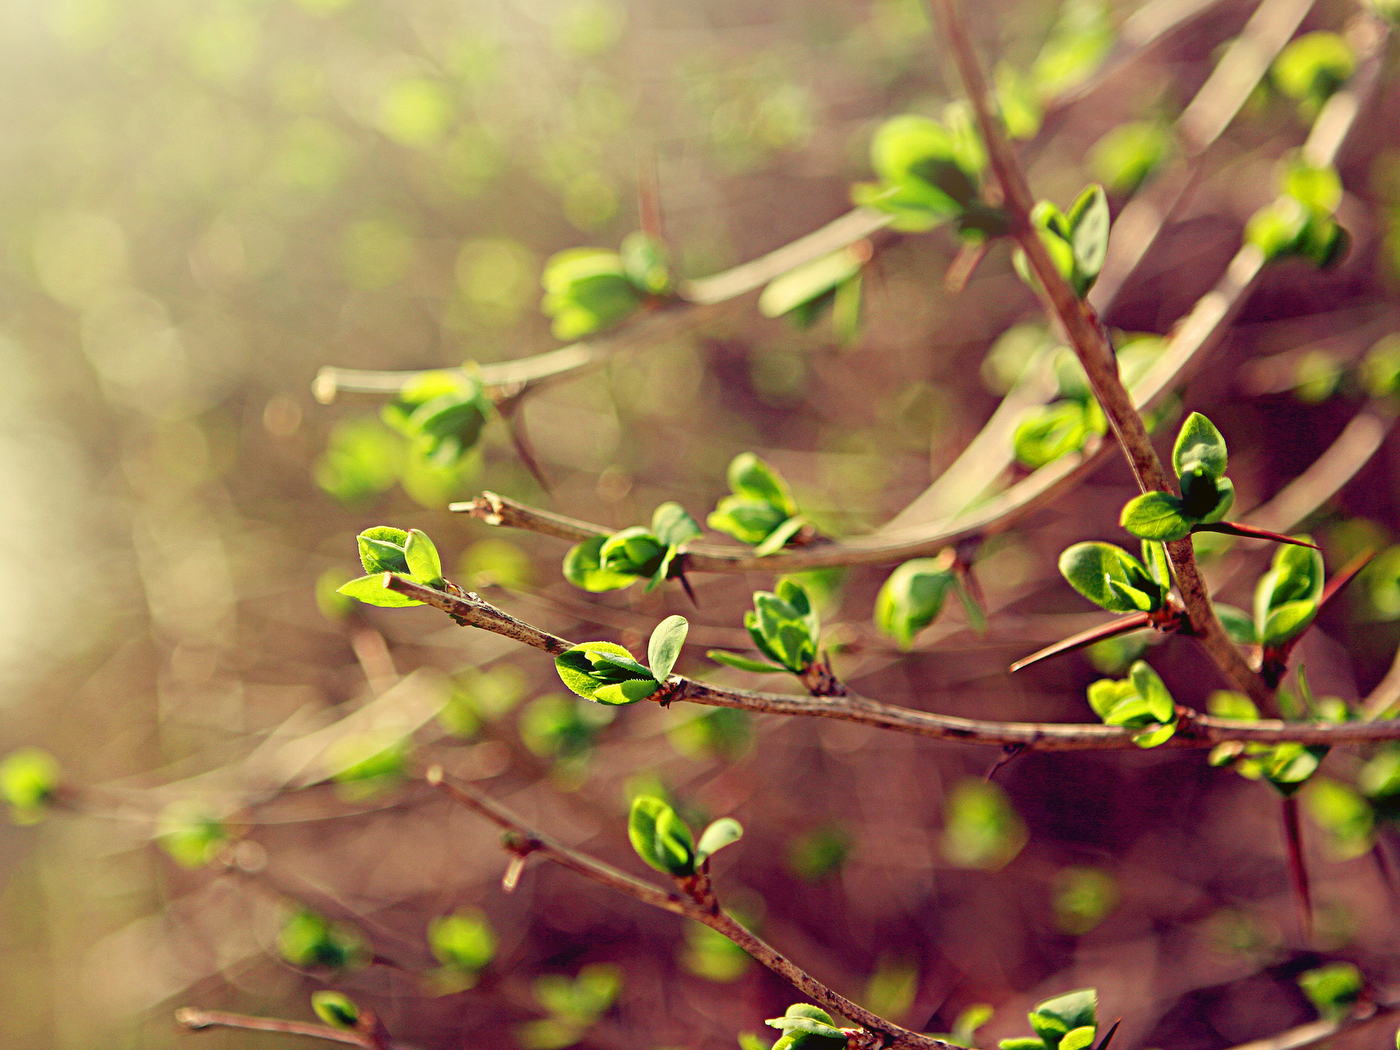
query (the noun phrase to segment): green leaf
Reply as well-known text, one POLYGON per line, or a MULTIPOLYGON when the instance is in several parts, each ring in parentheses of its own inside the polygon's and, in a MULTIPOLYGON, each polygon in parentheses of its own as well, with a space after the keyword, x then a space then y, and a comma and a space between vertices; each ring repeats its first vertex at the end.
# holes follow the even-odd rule
POLYGON ((1339 175, 1334 167, 1317 167, 1300 160, 1295 160, 1289 166, 1283 178, 1283 192, 1297 200, 1315 214, 1330 215, 1335 212, 1343 197, 1343 186, 1339 175))
POLYGON ((1073 588, 1090 601, 1110 611, 1123 613, 1139 611, 1150 611, 1160 608, 1165 598, 1165 591, 1151 578, 1143 565, 1121 548, 1103 542, 1086 542, 1072 545, 1059 558, 1059 570, 1073 588))
POLYGON ((1089 151, 1089 165, 1094 174, 1116 194, 1131 194, 1166 158, 1173 146, 1173 137, 1170 131, 1157 121, 1140 121, 1119 125, 1102 136, 1089 151))
POLYGON ((1364 981, 1360 970, 1354 964, 1346 962, 1335 962, 1318 968, 1306 971, 1298 977, 1298 984, 1321 1016, 1330 1020, 1339 1020, 1346 1016, 1360 999, 1364 986, 1364 981))
POLYGON ((661 621, 651 634, 648 647, 648 661, 651 672, 657 682, 664 683, 671 672, 680 653, 688 632, 688 621, 683 616, 673 615, 661 621))
POLYGON ((1222 603, 1214 603, 1215 612, 1227 634, 1236 644, 1257 644, 1258 637, 1252 617, 1242 609, 1222 603))
POLYGON ((613 705, 634 703, 654 693, 661 686, 649 669, 634 660, 622 646, 606 642, 587 642, 573 647, 555 658, 556 669, 563 683, 575 694, 596 702, 613 705))
POLYGON ((695 848, 695 862, 697 866, 702 863, 710 856, 729 845, 739 841, 743 834, 742 826, 732 818, 725 817, 713 822, 704 829, 695 848))
POLYGON ((1304 205, 1294 198, 1284 195, 1257 210, 1246 223, 1244 237, 1245 243, 1255 245, 1263 255, 1266 262, 1275 260, 1296 252, 1310 219, 1310 214, 1304 205))
POLYGON ((385 575, 380 573, 357 578, 346 583, 337 589, 337 593, 345 595, 371 605, 383 607, 404 607, 422 605, 422 602, 387 588, 384 584, 385 575))
POLYGON ((1000 1040, 998 1044, 999 1050, 1046 1050, 1046 1044, 1039 1037, 1013 1037, 1000 1040))
POLYGON ((1193 412, 1185 421, 1180 429, 1173 451, 1172 462, 1176 474, 1181 478, 1192 471, 1202 470, 1215 478, 1222 478, 1226 471, 1228 460, 1226 443, 1219 431, 1209 419, 1199 412, 1193 412))
POLYGON ((561 340, 573 340, 614 323, 635 311, 643 298, 628 275, 622 259, 617 253, 591 248, 576 248, 557 253, 547 261, 541 278, 546 293, 542 303, 543 311, 553 319, 552 333, 561 340))
POLYGON ((1325 583, 1325 570, 1320 552, 1311 548, 1288 545, 1279 547, 1274 555, 1270 569, 1260 580, 1255 593, 1255 624, 1262 645, 1269 646, 1281 645, 1302 633, 1315 617, 1325 583))
POLYGON ((1081 450, 1090 434, 1103 432, 1093 425, 1101 420, 1101 412, 1096 413, 1094 408, 1076 401, 1062 400, 1053 404, 1029 409, 1018 425, 1013 436, 1013 448, 1018 461, 1032 468, 1039 468, 1069 453, 1081 450))
POLYGON ((915 636, 939 615, 955 575, 945 561, 937 558, 923 558, 906 562, 893 571, 882 586, 877 596, 874 609, 874 620, 878 629, 895 640, 903 650, 909 650, 915 636))
POLYGON ((1107 252, 1111 222, 1109 206, 1103 188, 1096 184, 1085 189, 1073 206, 1068 216, 1076 275, 1084 286, 1081 295, 1092 285, 1102 268, 1107 252))
POLYGON ((1102 679, 1089 684, 1087 691, 1087 698, 1090 705, 1100 719, 1106 722, 1113 712, 1124 702, 1136 698, 1136 690, 1130 680, 1120 680, 1102 679))
POLYGON ((796 534, 807 522, 806 517, 796 515, 785 520, 775 528, 759 543, 754 548, 754 556, 761 557, 776 553, 784 547, 790 538, 796 534))
POLYGON ((997 784, 976 778, 964 778, 956 783, 946 798, 944 808, 944 826, 940 847, 945 860, 957 867, 997 871, 1013 860, 1028 841, 1027 830, 1005 793, 997 784))
POLYGON ((624 271, 629 280, 642 292, 652 295, 661 295, 669 291, 671 282, 666 247, 660 240, 644 232, 637 231, 628 235, 622 242, 620 252, 624 271))
POLYGON ((1095 989, 1081 989, 1038 1003, 1034 1012, 1045 1018, 1054 1020, 1067 1032, 1082 1027, 1096 1027, 1097 994, 1095 989))
POLYGON ((55 759, 47 752, 35 747, 25 747, 9 753, 0 763, 0 796, 10 808, 12 817, 18 823, 34 823, 40 818, 43 806, 54 797, 62 778, 61 768, 55 759))
POLYGON ((1142 560, 1153 580, 1159 584, 1165 592, 1170 589, 1171 579, 1171 571, 1169 558, 1162 543, 1148 540, 1143 540, 1141 544, 1142 560))
POLYGON ((795 268, 771 281, 758 298, 758 309, 765 317, 775 318, 787 314, 830 293, 859 273, 867 256, 848 246, 795 268))
POLYGON ((767 1020, 766 1024, 784 1031, 784 1035, 774 1046, 773 1050, 839 1050, 846 1046, 846 1037, 835 1025, 831 1016, 819 1008, 809 1004, 792 1004, 783 1017, 767 1020))
POLYGON ((1136 661, 1130 669, 1129 676, 1139 696, 1143 698, 1151 715, 1157 722, 1164 723, 1171 721, 1175 714, 1175 704, 1171 695, 1160 678, 1152 668, 1143 661, 1136 661))
POLYGON ((707 657, 721 664, 740 670, 762 674, 785 673, 789 670, 784 667, 721 650, 707 650, 707 657))
POLYGON ((657 507, 652 515, 651 531, 664 546, 679 546, 702 535, 702 531, 696 521, 677 502, 665 502, 657 507))
POLYGON ((431 586, 437 586, 443 582, 442 566, 439 554, 431 539, 422 530, 414 529, 409 531, 407 540, 404 547, 404 554, 409 570, 409 574, 415 581, 431 586))
POLYGON ((1120 516, 1120 525, 1131 534, 1143 539, 1165 542, 1181 539, 1188 535, 1198 519, 1185 514, 1180 498, 1164 492, 1152 491, 1137 496, 1125 505, 1120 516))
POLYGON ((1093 1046, 1097 1031, 1097 1027, 1093 1025, 1088 1025, 1070 1030, 1060 1041, 1058 1050, 1086 1050, 1093 1046))
POLYGON ((359 967, 369 961, 369 953, 360 937, 351 930, 309 909, 302 909, 292 914, 280 930, 277 940, 279 951, 288 962, 303 968, 322 967, 338 971, 359 967))
POLYGON ((763 543, 786 521, 795 520, 787 517, 783 509, 766 500, 747 496, 735 495, 722 498, 714 511, 707 516, 707 523, 710 528, 727 534, 744 543, 755 545, 763 543))
POLYGON ((1030 78, 1039 99, 1044 103, 1083 83, 1098 69, 1113 46, 1116 36, 1116 24, 1108 4, 1098 0, 1071 0, 1061 4, 1056 21, 1044 45, 1031 67, 1030 78))
POLYGON ((694 875, 696 861, 694 844, 689 830, 666 802, 652 796, 640 796, 633 800, 629 821, 629 837, 634 849, 642 860, 658 871, 676 876, 694 875))
POLYGON ((329 990, 319 990, 311 994, 311 1004, 316 1015, 330 1027, 345 1030, 352 1030, 357 1026, 360 1016, 360 1008, 350 999, 341 993, 329 990))
POLYGON ((1175 721, 1160 725, 1135 735, 1133 739, 1134 744, 1143 749, 1148 749, 1159 746, 1169 740, 1175 733, 1177 727, 1175 721))
POLYGON ((871 143, 871 166, 884 183, 897 188, 899 203, 905 206, 923 209, 935 220, 945 219, 957 214, 976 198, 977 192, 976 175, 963 168, 965 150, 961 149, 953 133, 933 119, 914 115, 901 115, 886 121, 878 130, 871 143))
POLYGON ((616 573, 630 573, 637 576, 650 576, 655 573, 666 553, 666 547, 653 532, 643 526, 633 526, 614 533, 606 538, 599 549, 599 557, 603 568, 616 573))
POLYGON ((746 615, 745 622, 756 644, 762 652, 795 673, 801 674, 816 657, 817 648, 816 639, 809 630, 807 618, 798 610, 775 594, 757 591, 753 596, 754 612, 746 615))
POLYGON ((1342 36, 1331 32, 1310 32, 1297 37, 1276 58, 1271 70, 1273 81, 1282 93, 1307 104, 1312 112, 1354 74, 1356 66, 1355 55, 1342 36))
POLYGON ((229 839, 228 829, 208 805, 197 799, 180 799, 172 802, 163 809, 157 822, 157 834, 160 845, 180 866, 190 869, 202 868, 215 860, 220 850, 229 839))
POLYGON ((585 590, 597 593, 625 588, 637 582, 638 578, 635 574, 607 569, 602 566, 601 549, 609 536, 595 536, 576 545, 565 555, 562 568, 564 578, 573 585, 585 590))
POLYGON ((393 572, 407 575, 411 573, 406 559, 405 548, 409 534, 404 530, 383 526, 366 529, 357 536, 357 544, 362 565, 367 575, 377 575, 386 572, 393 572))
POLYGON ((433 919, 428 928, 428 943, 433 955, 443 965, 464 973, 475 973, 490 963, 496 952, 497 938, 484 913, 476 908, 433 919))

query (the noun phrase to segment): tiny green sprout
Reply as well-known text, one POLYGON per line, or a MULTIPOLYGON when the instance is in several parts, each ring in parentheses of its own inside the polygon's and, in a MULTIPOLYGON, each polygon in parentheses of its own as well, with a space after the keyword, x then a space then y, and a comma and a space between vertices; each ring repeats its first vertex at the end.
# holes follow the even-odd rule
MULTIPOLYGON (((1107 198, 1101 185, 1093 184, 1084 190, 1066 215, 1049 201, 1040 201, 1031 212, 1031 221, 1045 245, 1057 270, 1080 298, 1086 296, 1098 277, 1106 257, 1111 221, 1107 198)), ((1023 251, 1018 249, 1013 257, 1014 266, 1024 281, 1033 288, 1039 287, 1039 281, 1023 251)))
POLYGON ((433 955, 444 967, 472 977, 490 963, 496 952, 497 938, 487 918, 479 909, 469 909, 433 919, 428 928, 428 943, 433 955))
POLYGON ((707 654, 710 658, 729 666, 758 673, 778 673, 786 671, 803 677, 818 659, 819 616, 802 584, 792 577, 780 577, 774 592, 754 592, 754 609, 745 614, 744 623, 756 647, 769 663, 718 650, 710 650, 707 654))
POLYGON ((399 391, 397 398, 383 408, 381 414, 384 422, 410 440, 414 450, 428 463, 439 468, 455 466, 478 442, 482 431, 494 407, 477 378, 463 371, 433 371, 419 376, 399 391))
POLYGON ((1254 612, 1255 629, 1258 640, 1266 649, 1277 649, 1298 637, 1311 624, 1319 609, 1325 584, 1325 570, 1320 552, 1315 549, 1294 545, 1281 547, 1276 551, 1270 568, 1256 586, 1254 612))
POLYGON ((914 637, 937 618, 942 608, 949 589, 958 585, 953 553, 950 548, 937 557, 916 559, 903 563, 888 577, 878 593, 874 608, 874 620, 878 629, 895 640, 903 651, 912 647, 914 637))
POLYGON ((330 990, 320 990, 312 993, 311 1002, 314 1012, 324 1023, 333 1028, 345 1030, 355 1030, 362 1014, 359 1008, 351 999, 341 993, 330 990))
POLYGON ((696 842, 689 828, 668 803, 654 796, 640 795, 633 800, 628 823, 629 838, 638 856, 652 868, 678 878, 693 876, 702 869, 712 855, 739 840, 743 834, 742 826, 732 818, 720 818, 706 827, 696 842))
POLYGON ((679 576, 684 545, 702 534, 700 527, 677 502, 665 502, 655 509, 650 527, 633 526, 605 536, 596 536, 578 544, 567 552, 563 562, 563 574, 570 583, 590 592, 600 592, 628 587, 640 579, 648 579, 647 592, 653 590, 667 579, 679 576))
POLYGON ((356 968, 368 962, 369 953, 358 935, 340 924, 333 922, 316 912, 303 908, 290 916, 278 934, 278 947, 283 957, 293 965, 305 968, 320 967, 338 971, 356 968))
POLYGON ((1155 612, 1165 607, 1170 585, 1165 557, 1159 544, 1142 542, 1146 565, 1116 545, 1095 541, 1077 543, 1062 553, 1058 565, 1060 572, 1075 590, 1090 601, 1109 611, 1118 613, 1155 612))
POLYGON ((1336 1022, 1347 1016, 1360 999, 1364 986, 1364 980, 1360 970, 1354 964, 1346 962, 1335 962, 1305 972, 1299 975, 1297 983, 1322 1018, 1336 1022))
POLYGON ((753 453, 745 452, 736 456, 729 465, 727 479, 732 495, 722 498, 707 519, 708 526, 753 546, 759 556, 774 553, 788 543, 808 523, 800 514, 789 487, 777 471, 753 453))
POLYGON ((986 159, 979 140, 964 120, 944 124, 924 116, 904 115, 887 120, 877 131, 871 143, 871 162, 879 182, 854 185, 851 196, 856 204, 891 213, 895 229, 910 232, 925 231, 949 220, 957 220, 961 229, 994 236, 1006 231, 1005 214, 981 202, 980 175, 986 159))
POLYGON ((32 824, 41 819, 45 807, 55 796, 62 778, 61 767, 49 753, 38 748, 26 747, 10 753, 0 763, 0 795, 8 806, 13 820, 20 824, 32 824))
POLYGON ((765 1020, 765 1024, 780 1030, 783 1034, 771 1050, 840 1050, 848 1045, 846 1034, 836 1026, 832 1017, 825 1011, 813 1005, 801 1003, 791 1005, 782 1017, 765 1020))
POLYGON ((616 252, 593 248, 574 248, 556 253, 546 262, 542 277, 545 294, 541 306, 545 314, 552 318, 552 331, 556 338, 566 341, 578 339, 618 322, 637 310, 643 302, 643 294, 631 278, 623 258, 616 252))
POLYGON ((1220 522, 1234 502, 1233 483, 1224 476, 1227 464, 1227 446, 1218 429, 1203 415, 1197 412, 1190 415, 1183 424, 1174 447, 1172 460, 1181 490, 1181 497, 1159 491, 1145 493, 1128 502, 1121 513, 1120 524, 1130 533, 1145 540, 1168 542, 1184 538, 1200 526, 1220 522))
POLYGON ((1350 235, 1333 218, 1342 197, 1342 185, 1335 169, 1316 167, 1296 159, 1286 166, 1282 175, 1279 196, 1272 202, 1260 208, 1246 224, 1245 241, 1257 247, 1267 262, 1291 256, 1302 257, 1321 269, 1328 269, 1342 258, 1350 242, 1350 235))
POLYGON ((1095 989, 1083 989, 1041 1002, 1027 1017, 1036 1036, 1000 1040, 999 1050, 1088 1050, 1093 1047, 1097 1032, 1096 1006, 1097 998, 1095 989))
POLYGON ((664 686, 679 655, 688 631, 688 620, 674 614, 662 621, 653 631, 648 646, 649 667, 642 665, 622 646, 606 642, 586 642, 569 649, 555 657, 556 669, 565 686, 578 695, 595 702, 614 706, 635 703, 652 695, 664 686))
POLYGON ((1177 720, 1175 701, 1159 676, 1142 660, 1132 663, 1127 678, 1120 680, 1103 679, 1091 683, 1087 692, 1089 704, 1106 725, 1122 726, 1143 730, 1132 737, 1139 747, 1150 748, 1165 743, 1175 732, 1177 720))
POLYGON ((384 573, 399 575, 426 586, 442 589, 445 584, 440 557, 430 538, 420 530, 404 530, 386 526, 377 526, 360 533, 357 540, 361 562, 366 574, 342 585, 337 592, 371 605, 387 607, 403 607, 423 604, 389 589, 384 584, 384 573))

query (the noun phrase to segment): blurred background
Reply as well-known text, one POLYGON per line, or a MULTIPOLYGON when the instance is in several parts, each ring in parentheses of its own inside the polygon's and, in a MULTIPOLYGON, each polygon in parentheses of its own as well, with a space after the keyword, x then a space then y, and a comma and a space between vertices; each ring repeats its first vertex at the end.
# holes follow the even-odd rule
MULTIPOLYGON (((639 188, 652 185, 678 273, 700 277, 777 247, 847 211, 877 124, 896 113, 943 114, 959 85, 918 0, 204 0, 11 0, 0 6, 0 518, 16 546, 0 614, 0 752, 35 744, 55 755, 73 792, 43 821, 0 829, 0 1045, 55 1049, 297 1046, 284 1035, 175 1032, 179 1005, 308 1019, 311 991, 336 986, 377 1011, 398 1040, 424 1047, 731 1047, 797 995, 707 932, 539 864, 505 895, 496 833, 399 774, 409 749, 473 780, 554 835, 640 873, 623 831, 632 794, 665 791, 692 821, 734 814, 748 835, 715 862, 720 895, 771 942, 839 991, 913 1028, 946 1032, 970 1005, 997 1008, 977 1042, 1026 1033, 1024 1012, 1041 997, 1092 984, 1125 1046, 1213 1050, 1314 1018, 1295 977, 1327 960, 1353 960, 1379 989, 1396 978, 1396 906, 1377 862, 1369 810, 1347 786, 1371 752, 1330 755, 1305 834, 1317 906, 1316 936, 1303 939, 1288 889, 1277 795, 1190 752, 1021 756, 984 783, 995 754, 855 727, 647 704, 612 712, 564 695, 547 659, 424 610, 350 609, 330 592, 356 572, 354 534, 377 523, 428 530, 454 579, 557 634, 637 643, 669 612, 694 624, 680 672, 707 675, 703 646, 746 648, 741 612, 770 576, 695 577, 698 609, 673 587, 589 597, 561 580, 562 543, 447 515, 444 505, 485 488, 616 528, 642 522, 667 498, 704 520, 736 452, 754 450, 786 474, 804 511, 834 535, 874 529, 912 501, 981 428, 1006 388, 1007 368, 1045 341, 1038 306, 995 245, 959 295, 943 288, 959 244, 946 230, 884 240, 865 281, 866 321, 854 343, 758 315, 751 296, 704 314, 689 330, 532 393, 521 414, 550 493, 524 469, 499 419, 460 464, 435 467, 414 456, 366 397, 316 404, 310 385, 320 365, 404 370, 503 361, 557 346, 538 307, 543 261, 575 244, 614 248, 637 224, 639 188)), ((1192 153, 1172 125, 1256 7, 1240 0, 999 0, 971 12, 984 55, 1022 73, 1044 121, 1024 147, 1035 191, 1066 206, 1088 180, 1106 181, 1116 208, 1188 155, 1196 181, 1105 320, 1124 331, 1165 334, 1224 271, 1248 215, 1273 198, 1277 159, 1306 138, 1310 112, 1265 77, 1215 146, 1192 153)), ((1356 366, 1397 324, 1400 96, 1388 61, 1339 158, 1351 255, 1325 274, 1293 261, 1272 269, 1182 399, 1222 427, 1242 509, 1266 501, 1321 454, 1367 401, 1356 366)), ((976 568, 995 614, 984 637, 954 608, 904 656, 869 625, 884 567, 813 575, 840 673, 861 693, 934 711, 1003 719, 1091 721, 1084 685, 1132 658, 1132 646, 1073 656, 1010 679, 1006 663, 1097 619, 1053 571, 1058 552, 1076 539, 1112 538, 1132 480, 1116 458, 1076 492, 983 547, 976 568)), ((1400 641, 1400 558, 1390 556, 1326 616, 1302 649, 1314 691, 1354 701, 1381 679, 1400 641)), ((1333 568, 1366 544, 1387 552, 1400 527, 1400 444, 1386 436, 1339 496, 1305 510, 1333 568)), ((1181 702, 1201 704, 1223 682, 1189 642, 1171 639, 1150 657, 1181 702)), ((1295 4, 1297 32, 1376 33, 1354 3, 1295 4)), ((1269 552, 1249 549, 1227 596, 1243 606, 1269 552)), ((1338 1047, 1387 1043, 1374 1029, 1338 1047)))

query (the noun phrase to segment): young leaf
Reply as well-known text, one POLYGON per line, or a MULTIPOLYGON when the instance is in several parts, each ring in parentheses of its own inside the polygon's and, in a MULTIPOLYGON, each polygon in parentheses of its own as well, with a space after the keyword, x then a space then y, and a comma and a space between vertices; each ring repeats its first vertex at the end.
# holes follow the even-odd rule
POLYGON ((346 583, 337 589, 337 593, 356 599, 366 604, 384 607, 405 607, 419 605, 424 603, 384 587, 385 573, 378 573, 357 578, 346 583))
POLYGON ((589 700, 610 705, 630 704, 646 698, 661 687, 650 670, 634 660, 622 646, 606 642, 587 642, 573 647, 555 658, 556 669, 562 681, 572 692, 589 700))
POLYGON ((1201 413, 1193 412, 1182 425, 1174 446, 1172 460, 1175 473, 1180 477, 1197 470, 1203 470, 1214 478, 1222 478, 1226 471, 1228 459, 1226 444, 1218 429, 1201 413))
POLYGON ((954 583, 954 572, 947 559, 923 558, 905 562, 888 577, 877 596, 874 609, 874 618, 877 628, 895 640, 904 651, 909 649, 915 636, 938 616, 944 603, 948 589, 954 583))
POLYGON ((702 535, 700 527, 678 502, 665 502, 657 507, 652 516, 651 531, 664 546, 679 546, 702 535))
POLYGON ((1222 603, 1214 603, 1214 608, 1217 616, 1229 637, 1238 644, 1257 644, 1258 637, 1253 620, 1248 613, 1236 607, 1222 603))
POLYGON ((771 466, 750 451, 737 455, 731 462, 727 471, 728 484, 735 495, 766 502, 782 510, 785 517, 796 514, 797 508, 786 482, 771 466))
POLYGON ((1131 534, 1143 539, 1168 543, 1188 536, 1197 519, 1186 514, 1180 498, 1164 492, 1152 491, 1136 496, 1124 506, 1120 516, 1120 525, 1131 534))
POLYGON ((61 770, 57 762, 49 753, 38 748, 26 747, 9 753, 0 763, 0 798, 9 806, 12 818, 18 823, 27 824, 36 822, 42 818, 42 807, 54 797, 62 778, 61 770))
POLYGON ((781 673, 786 673, 788 669, 778 665, 745 657, 741 655, 721 650, 707 650, 707 657, 719 663, 736 669, 760 674, 781 673))
POLYGON ((721 498, 715 510, 708 515, 707 522, 710 528, 728 534, 743 543, 754 545, 764 543, 784 522, 798 519, 788 518, 783 509, 766 500, 739 495, 721 498))
POLYGON ((652 531, 642 526, 633 526, 614 533, 606 538, 598 551, 602 567, 612 572, 632 574, 638 576, 651 576, 658 568, 666 553, 666 547, 652 531))
POLYGON ((694 875, 696 861, 694 844, 689 829, 663 800, 648 796, 640 796, 633 800, 628 826, 629 836, 634 849, 641 859, 658 871, 676 876, 694 875))
POLYGON ((807 524, 807 519, 799 514, 785 520, 775 528, 759 543, 754 548, 754 556, 761 557, 775 553, 783 548, 789 540, 807 524))
POLYGON ((1059 558, 1059 570, 1073 588, 1090 601, 1112 612, 1152 611, 1160 608, 1165 599, 1166 591, 1152 579, 1143 565, 1121 548, 1103 542, 1083 542, 1069 547, 1059 558))
POLYGON ((473 909, 435 918, 428 926, 428 944, 433 954, 442 965, 463 973, 476 973, 490 963, 496 952, 497 938, 486 916, 478 910, 473 909))
POLYGON ((438 586, 443 580, 441 560, 436 548, 431 539, 422 530, 414 529, 409 531, 404 548, 404 554, 411 578, 418 582, 431 586, 438 586))
POLYGON ((663 620, 652 632, 648 647, 648 661, 652 675, 657 682, 664 684, 680 653, 688 632, 688 622, 683 616, 673 615, 663 620))
POLYGON ((782 316, 835 291, 844 283, 857 276, 869 255, 852 246, 843 248, 790 270, 770 282, 758 298, 758 309, 764 316, 774 318, 782 316))
POLYGON ((405 555, 405 547, 409 536, 405 530, 384 526, 364 530, 357 536, 357 544, 362 565, 367 575, 377 575, 387 572, 409 574, 410 570, 405 555))
POLYGON ((709 824, 702 833, 695 849, 695 865, 700 865, 710 856, 729 845, 739 841, 743 833, 742 827, 736 820, 726 817, 709 824))
POLYGON ((345 1030, 354 1030, 360 1018, 360 1010, 354 1002, 341 993, 329 990, 320 990, 312 993, 311 1000, 313 1010, 320 1019, 330 1027, 345 1030))
POLYGON ((1107 252, 1111 222, 1109 206, 1103 188, 1096 184, 1085 189, 1073 206, 1068 216, 1076 275, 1084 285, 1081 295, 1093 284, 1102 268, 1107 252))
POLYGON ((567 552, 563 561, 562 572, 567 581, 582 589, 595 593, 621 589, 636 583, 639 577, 631 573, 612 570, 603 566, 601 555, 602 546, 610 538, 606 536, 595 536, 576 545, 567 552))

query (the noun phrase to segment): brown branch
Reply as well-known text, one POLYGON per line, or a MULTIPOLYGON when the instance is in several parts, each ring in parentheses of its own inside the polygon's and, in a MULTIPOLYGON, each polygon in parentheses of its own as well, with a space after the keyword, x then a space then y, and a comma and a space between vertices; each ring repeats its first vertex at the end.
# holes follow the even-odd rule
POLYGON ((1367 1004, 1359 1011, 1341 1019, 1322 1019, 1304 1024, 1277 1034, 1230 1048, 1230 1050, 1298 1050, 1341 1034, 1355 1030, 1400 1012, 1400 1004, 1392 1003, 1367 1004))
MULTIPOLYGON (((815 697, 768 693, 716 686, 675 675, 667 681, 666 702, 679 700, 777 715, 832 718, 933 739, 1000 747, 1011 745, 1046 751, 1138 750, 1133 738, 1139 730, 1095 724, 1000 722, 936 714, 889 704, 855 695, 815 697)), ((1182 717, 1177 733, 1163 747, 1204 749, 1225 741, 1268 743, 1294 742, 1322 745, 1337 745, 1400 739, 1400 720, 1338 723, 1290 723, 1279 720, 1241 721, 1191 714, 1182 717)), ((480 627, 557 655, 573 643, 528 625, 473 595, 459 595, 431 588, 388 573, 384 584, 390 589, 436 607, 463 624, 480 627)))
POLYGON ((488 819, 513 837, 506 847, 515 854, 535 853, 582 876, 643 903, 701 923, 730 939, 757 961, 788 982, 824 1009, 842 1015, 883 1037, 883 1046, 908 1050, 952 1050, 951 1044, 903 1028, 866 1010, 814 978, 713 904, 708 886, 692 895, 665 891, 586 854, 568 848, 524 823, 515 815, 470 784, 451 779, 437 766, 428 769, 425 780, 488 819))
POLYGON ((340 1029, 317 1023, 244 1015, 228 1012, 181 1008, 174 1013, 176 1022, 189 1030, 196 1031, 212 1028, 228 1028, 279 1033, 312 1038, 364 1048, 368 1050, 403 1050, 403 1048, 389 1040, 382 1027, 369 1011, 364 1011, 361 1016, 370 1019, 367 1031, 340 1029))

